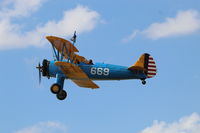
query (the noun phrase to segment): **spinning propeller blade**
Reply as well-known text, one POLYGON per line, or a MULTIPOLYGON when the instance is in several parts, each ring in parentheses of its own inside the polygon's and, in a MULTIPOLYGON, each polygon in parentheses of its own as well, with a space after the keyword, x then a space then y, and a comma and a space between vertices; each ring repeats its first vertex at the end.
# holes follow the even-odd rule
POLYGON ((40 64, 40 62, 36 68, 38 69, 39 73, 39 84, 41 84, 41 76, 42 68, 40 64))

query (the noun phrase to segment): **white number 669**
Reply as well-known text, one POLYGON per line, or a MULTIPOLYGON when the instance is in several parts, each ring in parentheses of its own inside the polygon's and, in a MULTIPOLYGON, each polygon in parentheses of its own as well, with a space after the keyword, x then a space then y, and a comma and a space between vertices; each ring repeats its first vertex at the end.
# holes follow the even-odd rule
POLYGON ((109 68, 98 68, 92 67, 90 72, 91 72, 92 75, 103 75, 108 76, 109 74, 109 70, 110 72, 109 68))

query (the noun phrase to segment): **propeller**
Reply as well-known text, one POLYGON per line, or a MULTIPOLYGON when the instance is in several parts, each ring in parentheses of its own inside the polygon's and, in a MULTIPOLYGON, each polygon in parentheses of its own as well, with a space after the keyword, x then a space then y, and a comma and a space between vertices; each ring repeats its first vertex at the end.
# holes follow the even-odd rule
POLYGON ((42 67, 39 62, 38 65, 36 68, 38 69, 39 73, 39 85, 41 82, 41 77, 42 67))

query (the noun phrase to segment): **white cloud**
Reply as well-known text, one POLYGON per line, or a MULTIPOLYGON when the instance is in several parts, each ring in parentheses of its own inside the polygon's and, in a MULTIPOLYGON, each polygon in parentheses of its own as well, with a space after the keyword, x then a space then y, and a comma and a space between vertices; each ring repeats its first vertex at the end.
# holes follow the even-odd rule
POLYGON ((67 133, 67 127, 64 125, 58 122, 55 122, 49 121, 47 122, 41 122, 32 126, 25 128, 15 132, 13 133, 67 133))
POLYGON ((139 133, 199 133, 200 131, 200 117, 197 113, 193 113, 192 115, 185 117, 181 118, 179 121, 170 123, 167 123, 163 121, 159 122, 160 121, 154 121, 154 122, 152 126, 148 127, 139 133))
POLYGON ((99 19, 100 15, 95 11, 90 10, 88 7, 80 6, 80 5, 75 8, 64 12, 64 15, 62 19, 56 22, 57 21, 50 21, 42 27, 40 27, 36 30, 40 33, 50 34, 54 34, 60 36, 66 35, 66 36, 70 35, 75 31, 73 30, 77 30, 78 33, 90 31, 94 28, 99 21, 99 19))
POLYGON ((150 39, 156 40, 157 39, 169 37, 175 36, 188 35, 196 32, 200 30, 200 15, 198 11, 194 10, 188 10, 184 11, 179 11, 175 17, 170 18, 166 18, 164 22, 156 22, 150 25, 147 29, 143 30, 136 30, 130 35, 122 40, 124 42, 128 42, 132 40, 137 36, 135 35, 142 35, 150 39))
POLYGON ((46 1, 47 0, 27 0, 29 1, 25 0, 4 0, 1 5, 1 8, 0 17, 4 17, 8 18, 13 17, 17 17, 29 15, 30 13, 36 11, 42 4, 42 3, 46 1))
POLYGON ((141 31, 138 30, 134 30, 130 35, 122 39, 122 42, 125 43, 126 43, 134 39, 138 33, 139 32, 141 31))
POLYGON ((31 41, 34 36, 36 36, 37 35, 33 35, 33 36, 28 33, 24 33, 20 32, 20 25, 16 24, 13 24, 9 21, 11 20, 0 20, 0 47, 1 51, 3 49, 19 48, 19 47, 21 48, 26 47, 29 43, 29 45, 40 45, 36 43, 34 44, 34 41, 31 41))
POLYGON ((42 4, 42 3, 47 0, 29 0, 27 3, 27 0, 5 0, 1 3, 0 18, 0 50, 4 49, 19 48, 27 47, 27 45, 40 45, 35 43, 35 38, 33 37, 39 36, 32 32, 23 33, 21 27, 23 26, 18 24, 12 23, 12 20, 13 18, 24 17, 37 10, 42 4), (32 35, 29 33, 33 33, 32 35))
POLYGON ((62 19, 57 21, 49 21, 45 24, 39 27, 38 26, 34 29, 25 33, 22 29, 23 25, 13 23, 12 20, 13 18, 22 19, 22 17, 30 17, 31 13, 38 10, 37 9, 42 5, 42 3, 47 0, 30 0, 28 3, 27 0, 4 0, 2 4, 1 2, 1 7, 5 7, 0 10, 0 50, 19 48, 24 48, 30 46, 35 46, 39 47, 44 45, 46 41, 45 38, 46 35, 68 36, 73 34, 74 30, 76 30, 78 34, 90 31, 94 29, 99 22, 101 22, 100 17, 100 15, 95 11, 89 9, 88 7, 80 5, 73 9, 65 11, 62 19))
POLYGON ((151 39, 157 39, 166 37, 177 36, 182 35, 191 34, 199 30, 200 28, 200 17, 199 13, 195 10, 189 10, 185 11, 179 11, 175 18, 166 18, 166 21, 161 23, 154 23, 152 24, 145 30, 143 32, 145 36, 151 39))

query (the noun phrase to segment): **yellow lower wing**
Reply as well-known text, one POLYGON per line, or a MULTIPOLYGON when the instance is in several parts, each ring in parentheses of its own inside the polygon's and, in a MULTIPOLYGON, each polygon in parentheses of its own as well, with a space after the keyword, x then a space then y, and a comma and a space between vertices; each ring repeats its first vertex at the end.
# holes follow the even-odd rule
POLYGON ((99 86, 97 85, 91 80, 89 78, 86 74, 86 73, 83 72, 81 68, 73 64, 65 62, 64 62, 59 61, 55 62, 55 65, 59 67, 68 78, 70 79, 76 84, 81 87, 89 88, 96 89, 94 88, 99 88, 99 86))

